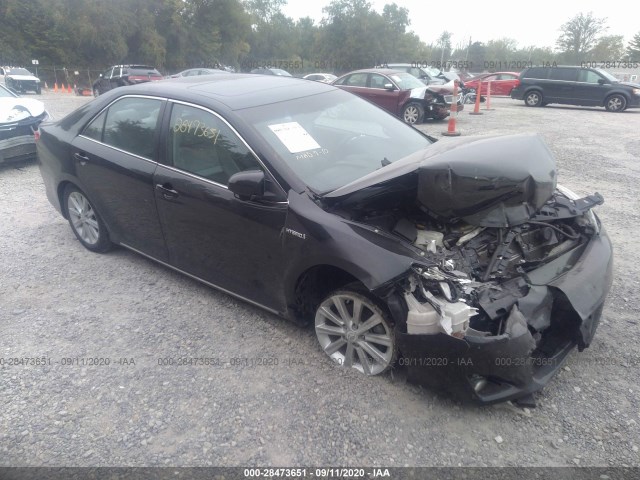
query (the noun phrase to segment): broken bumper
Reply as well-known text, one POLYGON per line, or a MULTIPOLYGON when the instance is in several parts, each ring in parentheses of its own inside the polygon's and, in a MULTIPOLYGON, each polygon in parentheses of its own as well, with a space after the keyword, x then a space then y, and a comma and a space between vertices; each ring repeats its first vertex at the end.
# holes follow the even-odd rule
POLYGON ((442 333, 433 335, 409 334, 397 327, 396 336, 402 356, 398 360, 398 364, 408 369, 408 381, 436 389, 446 390, 461 398, 471 398, 483 404, 488 404, 525 397, 543 388, 560 368, 570 351, 576 346, 581 350, 589 346, 599 322, 605 299, 612 282, 613 255, 610 240, 603 229, 589 243, 577 250, 570 251, 551 262, 529 273, 526 278, 532 293, 518 300, 512 307, 503 334, 495 336, 484 335, 480 332, 467 332, 463 339, 442 333), (534 315, 549 308, 551 324, 543 333, 545 348, 540 351, 528 327, 534 315), (539 305, 532 305, 532 299, 538 299, 539 305))

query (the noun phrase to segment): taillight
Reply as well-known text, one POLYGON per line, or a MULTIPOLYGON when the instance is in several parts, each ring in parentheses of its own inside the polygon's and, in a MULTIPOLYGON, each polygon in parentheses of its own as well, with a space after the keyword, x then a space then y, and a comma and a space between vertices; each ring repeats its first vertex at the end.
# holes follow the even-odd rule
POLYGON ((150 80, 150 76, 141 76, 137 75, 135 76, 129 76, 128 78, 130 82, 143 82, 148 81, 150 80))

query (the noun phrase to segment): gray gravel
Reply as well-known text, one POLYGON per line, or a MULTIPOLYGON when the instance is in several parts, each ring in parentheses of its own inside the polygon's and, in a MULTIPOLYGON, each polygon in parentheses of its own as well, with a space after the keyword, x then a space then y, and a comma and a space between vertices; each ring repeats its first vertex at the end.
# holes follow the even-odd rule
MULTIPOLYGON (((640 163, 640 109, 613 115, 600 109, 551 106, 534 110, 510 99, 492 99, 495 110, 478 117, 461 111, 457 127, 465 135, 539 131, 558 157, 561 183, 580 193, 602 192, 607 203, 597 209, 616 248, 615 278, 601 326, 591 347, 582 354, 573 353, 564 369, 538 397, 539 407, 525 411, 507 404, 491 407, 469 406, 406 383, 401 375, 366 378, 334 366, 318 348, 313 331, 302 329, 122 249, 102 256, 85 251, 47 200, 38 168, 34 163, 0 169, 0 259, 0 357, 46 357, 51 363, 44 366, 0 366, 0 466, 237 466, 349 465, 424 466, 640 466, 639 329, 640 163), (215 366, 160 366, 158 358, 209 357, 227 364, 215 366), (67 364, 66 358, 110 358, 110 366, 67 364), (258 357, 278 365, 230 365, 231 359, 258 357)), ((46 94, 41 97, 58 118, 89 99, 65 95, 46 94)), ((439 137, 446 121, 419 127, 439 137)))

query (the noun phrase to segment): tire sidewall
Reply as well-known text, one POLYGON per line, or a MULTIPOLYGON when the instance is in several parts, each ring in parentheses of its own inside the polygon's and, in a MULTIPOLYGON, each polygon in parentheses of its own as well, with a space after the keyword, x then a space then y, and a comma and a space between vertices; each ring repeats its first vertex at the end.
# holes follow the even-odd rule
POLYGON ((402 120, 406 123, 410 125, 413 125, 418 124, 423 122, 424 118, 424 110, 423 106, 416 102, 411 102, 409 103, 403 107, 402 114, 402 120), (418 113, 418 116, 415 122, 411 123, 406 121, 405 118, 405 114, 406 110, 410 107, 413 107, 417 109, 418 113))

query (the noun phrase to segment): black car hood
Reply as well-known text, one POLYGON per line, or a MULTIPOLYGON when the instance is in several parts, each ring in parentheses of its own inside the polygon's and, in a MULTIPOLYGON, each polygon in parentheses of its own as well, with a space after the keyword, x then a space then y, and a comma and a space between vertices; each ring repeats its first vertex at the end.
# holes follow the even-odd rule
POLYGON ((460 218, 472 225, 491 227, 506 227, 525 223, 551 197, 556 187, 557 177, 555 159, 541 138, 533 133, 516 135, 489 137, 475 137, 442 140, 422 150, 367 175, 324 196, 331 203, 340 203, 344 208, 354 203, 362 206, 370 195, 378 201, 385 191, 397 191, 400 185, 404 188, 416 187, 416 200, 425 211, 437 218, 446 221, 460 218))
POLYGON ((627 86, 635 88, 640 88, 640 83, 629 82, 623 81, 618 83, 621 85, 627 86))

